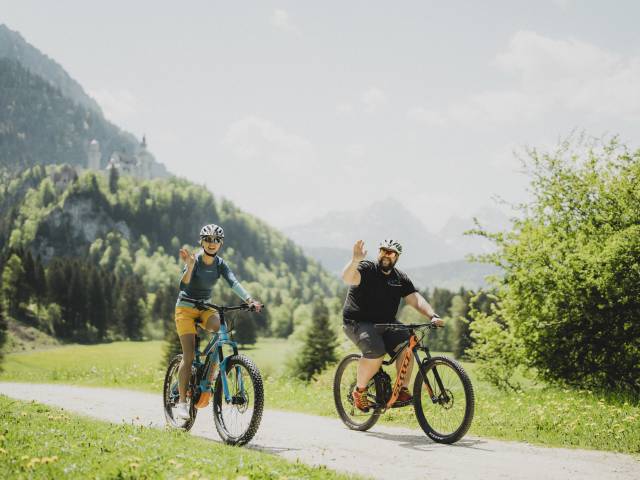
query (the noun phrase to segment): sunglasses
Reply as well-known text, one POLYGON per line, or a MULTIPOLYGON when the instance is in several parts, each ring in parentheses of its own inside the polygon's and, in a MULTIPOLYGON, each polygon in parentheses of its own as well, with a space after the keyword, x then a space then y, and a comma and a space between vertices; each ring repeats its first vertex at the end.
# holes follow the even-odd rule
POLYGON ((215 243, 219 244, 222 243, 222 239, 221 237, 205 236, 200 238, 202 239, 201 240, 208 243, 215 243))

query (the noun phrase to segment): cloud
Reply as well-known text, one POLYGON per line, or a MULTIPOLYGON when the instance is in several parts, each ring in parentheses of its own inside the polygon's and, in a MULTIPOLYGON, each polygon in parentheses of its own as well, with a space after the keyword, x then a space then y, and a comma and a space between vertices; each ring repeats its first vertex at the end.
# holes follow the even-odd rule
POLYGON ((270 23, 276 28, 288 32, 297 34, 301 34, 301 30, 294 24, 291 16, 286 10, 280 9, 275 9, 270 18, 270 23))
POLYGON ((507 89, 473 93, 463 100, 453 103, 442 109, 428 109, 418 106, 411 107, 408 112, 409 118, 433 126, 443 126, 451 124, 472 124, 484 123, 502 125, 517 121, 538 119, 550 113, 567 112, 590 116, 640 116, 640 57, 626 57, 590 44, 573 39, 563 40, 552 39, 529 31, 518 31, 511 39, 505 51, 495 57, 493 64, 514 79, 514 85, 507 89))
POLYGON ((337 105, 336 110, 338 113, 343 114, 349 114, 353 113, 354 109, 353 105, 348 103, 342 103, 337 105))
POLYGON ((563 10, 567 10, 574 5, 574 0, 552 0, 553 5, 554 4, 563 10))
POLYGON ((435 110, 426 109, 422 107, 413 107, 408 110, 407 116, 411 119, 429 126, 445 126, 448 120, 439 112, 435 110))
POLYGON ((573 40, 556 40, 547 38, 533 32, 521 31, 513 36, 505 53, 497 56, 496 64, 519 78, 522 92, 529 95, 545 96, 552 104, 558 103, 568 109, 600 114, 640 113, 640 57, 626 57, 584 42, 573 40))
POLYGON ((387 103, 387 98, 384 92, 378 88, 372 87, 364 91, 361 95, 361 100, 364 106, 364 111, 371 114, 387 103))
POLYGON ((347 156, 357 159, 363 158, 365 156, 366 152, 364 145, 360 144, 350 144, 346 149, 347 156))
POLYGON ((285 171, 291 168, 299 168, 303 162, 315 158, 315 152, 313 147, 307 139, 288 132, 282 128, 265 119, 252 115, 232 123, 228 128, 222 143, 238 158, 253 164, 262 164, 269 163, 271 167, 277 167, 285 171))
POLYGON ((138 101, 131 91, 125 89, 114 91, 103 89, 89 91, 89 95, 95 99, 101 107, 106 117, 113 121, 118 122, 131 117, 138 111, 139 105, 138 101))

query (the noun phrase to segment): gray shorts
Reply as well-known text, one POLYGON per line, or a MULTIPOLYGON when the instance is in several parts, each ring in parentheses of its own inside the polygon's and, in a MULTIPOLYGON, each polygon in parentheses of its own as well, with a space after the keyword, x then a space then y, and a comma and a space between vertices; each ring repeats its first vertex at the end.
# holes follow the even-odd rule
POLYGON ((409 338, 409 332, 405 330, 400 330, 386 331, 383 329, 376 329, 374 324, 369 322, 353 322, 346 319, 343 325, 343 329, 348 338, 359 348, 362 353, 363 357, 371 359, 383 357, 387 353, 392 356, 398 351, 409 338))

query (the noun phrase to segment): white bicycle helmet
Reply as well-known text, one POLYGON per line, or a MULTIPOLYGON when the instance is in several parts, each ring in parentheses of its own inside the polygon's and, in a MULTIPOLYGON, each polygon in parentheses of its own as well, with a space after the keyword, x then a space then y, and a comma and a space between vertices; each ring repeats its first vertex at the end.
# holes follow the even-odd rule
POLYGON ((209 224, 202 227, 200 231, 200 238, 209 236, 222 239, 224 238, 224 230, 219 226, 215 224, 209 224))
POLYGON ((394 251, 399 255, 402 253, 402 246, 398 241, 391 239, 386 239, 379 243, 379 249, 384 249, 394 251))

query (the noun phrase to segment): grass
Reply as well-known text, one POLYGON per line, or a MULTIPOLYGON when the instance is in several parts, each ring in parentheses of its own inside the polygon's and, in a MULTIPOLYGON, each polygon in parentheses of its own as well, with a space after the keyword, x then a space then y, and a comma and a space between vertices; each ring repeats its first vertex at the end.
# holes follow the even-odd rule
MULTIPOLYGON (((577 447, 640 454, 640 405, 623 398, 605 398, 591 391, 567 389, 529 383, 522 393, 500 391, 477 377, 473 363, 463 363, 471 377, 477 398, 475 415, 470 434, 508 440, 526 441, 547 446, 577 447)), ((0 375, 0 380, 39 382, 55 382, 132 388, 160 392, 163 375, 161 364, 161 342, 121 342, 106 345, 86 346, 68 346, 40 352, 6 355, 5 372, 0 375)), ((295 345, 287 341, 262 338, 255 348, 241 350, 256 361, 265 378, 266 407, 336 417, 332 394, 333 367, 308 384, 290 379, 283 375, 283 360, 294 351, 295 345)), ((383 423, 419 428, 412 407, 388 411, 382 418, 383 423)))
POLYGON ((338 479, 355 478, 334 472, 323 467, 312 467, 297 463, 291 463, 274 456, 244 448, 231 447, 173 430, 163 430, 124 424, 118 425, 91 420, 68 414, 63 410, 34 403, 19 402, 0 395, 0 478, 24 479, 78 478, 195 479, 207 478, 225 479, 338 479))
POLYGON ((6 355, 3 367, 3 372, 0 376, 0 380, 36 383, 64 383, 95 386, 123 387, 142 390, 153 390, 162 383, 164 373, 161 368, 162 341, 151 341, 149 342, 115 342, 110 344, 88 345, 72 345, 40 351, 6 355))

